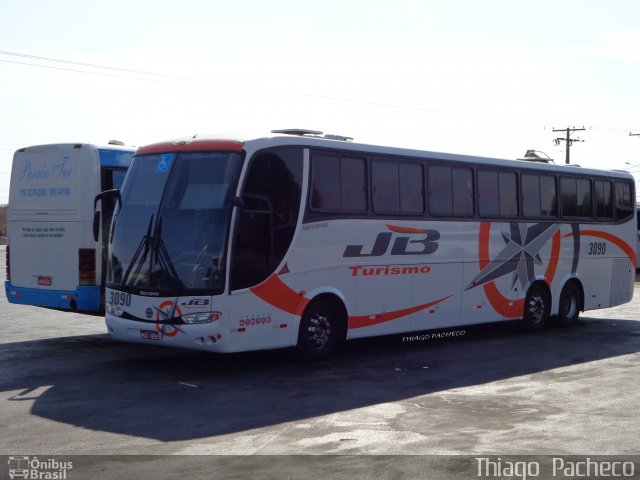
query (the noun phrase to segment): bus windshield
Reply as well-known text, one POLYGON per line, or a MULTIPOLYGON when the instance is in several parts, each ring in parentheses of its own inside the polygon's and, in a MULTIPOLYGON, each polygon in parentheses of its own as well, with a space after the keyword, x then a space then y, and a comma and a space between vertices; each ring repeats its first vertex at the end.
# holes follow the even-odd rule
POLYGON ((242 162, 241 154, 236 152, 181 152, 139 156, 134 158, 122 188, 121 201, 114 217, 111 233, 107 286, 123 289, 150 289, 157 292, 170 291, 172 295, 195 295, 220 293, 224 288, 224 254, 229 226, 232 199, 242 162))

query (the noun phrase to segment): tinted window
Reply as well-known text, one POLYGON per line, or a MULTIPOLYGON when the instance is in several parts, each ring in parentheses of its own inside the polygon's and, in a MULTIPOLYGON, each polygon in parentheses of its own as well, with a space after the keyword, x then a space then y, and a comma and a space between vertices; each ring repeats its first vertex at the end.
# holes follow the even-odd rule
POLYGON ((562 178, 561 181, 562 207, 562 216, 578 216, 577 201, 577 191, 576 180, 572 178, 562 178))
POLYGON ((336 157, 318 155, 313 157, 312 170, 312 183, 311 208, 322 210, 331 210, 335 211, 340 210, 341 198, 340 173, 340 159, 336 157))
POLYGON ((451 167, 431 166, 429 169, 428 181, 429 187, 429 207, 432 214, 439 215, 447 215, 453 213, 453 194, 451 180, 451 167))
POLYGON ((517 186, 516 174, 508 172, 499 172, 499 179, 500 203, 500 214, 503 216, 516 216, 518 213, 517 186))
POLYGON ((557 216, 557 197, 555 177, 546 175, 528 174, 522 174, 522 195, 523 215, 526 217, 553 217, 557 216))
POLYGON ((424 211, 423 169, 421 164, 399 163, 399 170, 400 192, 400 211, 403 213, 412 213, 417 214, 425 212, 424 211))
POLYGON ((596 211, 596 217, 607 219, 613 219, 613 200, 611 182, 607 181, 595 181, 594 184, 596 211))
POLYGON ((471 215, 474 213, 473 202, 473 193, 472 170, 468 168, 452 168, 453 200, 453 213, 456 215, 471 215))
POLYGON ((547 216, 556 217, 558 214, 558 210, 557 189, 555 176, 540 176, 540 212, 541 216, 547 216))
POLYGON ((479 201, 478 206, 480 216, 498 216, 500 213, 500 201, 498 177, 498 172, 494 171, 478 171, 478 195, 479 201))
POLYGON ((367 210, 366 191, 366 169, 365 160, 361 158, 341 158, 340 163, 341 209, 346 212, 361 212, 367 210))
POLYGON ((320 154, 314 156, 312 161, 311 208, 316 210, 329 211, 356 212, 366 211, 367 207, 366 196, 366 168, 364 159, 358 158, 343 157, 320 154))
POLYGON ((400 190, 398 164, 384 161, 372 161, 373 185, 373 208, 376 213, 396 213, 400 211, 400 190))
POLYGON ((633 215, 633 202, 631 186, 629 183, 617 182, 616 181, 615 186, 616 219, 623 219, 633 215))
POLYGON ((577 198, 578 216, 583 217, 593 217, 593 208, 591 190, 591 182, 587 179, 576 179, 577 193, 577 198))
POLYGON ((439 215, 472 215, 474 211, 473 204, 473 190, 472 169, 468 168, 449 167, 439 166, 433 166, 429 168, 429 190, 430 210, 432 214, 439 215))
POLYGON ((523 215, 526 217, 540 217, 540 184, 538 175, 523 174, 521 181, 523 215))
POLYGON ((373 160, 372 164, 373 182, 373 205, 375 213, 421 214, 424 210, 423 185, 423 170, 420 164, 394 162, 385 160, 373 160))

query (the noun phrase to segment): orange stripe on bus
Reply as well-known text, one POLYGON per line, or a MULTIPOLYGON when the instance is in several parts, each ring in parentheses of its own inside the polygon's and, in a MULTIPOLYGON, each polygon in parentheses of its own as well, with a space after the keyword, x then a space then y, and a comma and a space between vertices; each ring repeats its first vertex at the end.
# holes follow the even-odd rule
POLYGON ((250 289, 250 291, 267 303, 285 312, 296 315, 301 315, 310 300, 293 290, 283 282, 276 274, 272 274, 266 281, 250 289))
POLYGON ((422 229, 407 227, 403 227, 386 224, 386 227, 391 231, 397 233, 417 233, 422 234, 427 233, 426 230, 422 229))
MULTIPOLYGON (((636 261, 636 253, 634 249, 622 239, 614 235, 609 233, 596 230, 580 230, 580 235, 595 237, 610 241, 622 250, 628 257, 635 269, 636 261)), ((563 236, 568 237, 573 236, 573 233, 569 233, 563 236)))
POLYGON ((448 296, 435 301, 412 307, 376 315, 369 315, 349 316, 348 323, 348 328, 351 329, 361 328, 371 326, 390 321, 412 314, 430 307, 431 306, 441 303, 451 297, 451 295, 448 296))

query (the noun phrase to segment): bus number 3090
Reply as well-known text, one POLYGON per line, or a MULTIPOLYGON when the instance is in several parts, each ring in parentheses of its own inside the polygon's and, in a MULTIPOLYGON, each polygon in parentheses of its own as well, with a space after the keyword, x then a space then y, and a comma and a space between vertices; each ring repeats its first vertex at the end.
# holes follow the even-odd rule
POLYGON ((110 304, 115 305, 127 306, 127 307, 131 306, 131 294, 126 293, 122 292, 116 292, 110 291, 110 304))
POLYGON ((606 242, 590 242, 589 244, 588 255, 605 255, 606 251, 606 246, 607 246, 606 242))

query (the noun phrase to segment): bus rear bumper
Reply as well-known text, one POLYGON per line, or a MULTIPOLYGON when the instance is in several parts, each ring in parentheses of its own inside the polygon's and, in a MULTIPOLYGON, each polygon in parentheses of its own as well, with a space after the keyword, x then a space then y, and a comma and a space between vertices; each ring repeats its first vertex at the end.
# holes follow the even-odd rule
POLYGON ((101 298, 99 286, 79 286, 74 290, 70 291, 56 290, 47 290, 43 289, 19 287, 12 285, 10 281, 5 281, 5 291, 7 299, 10 303, 68 310, 75 311, 73 310, 92 312, 96 312, 100 310, 100 300, 101 298))

